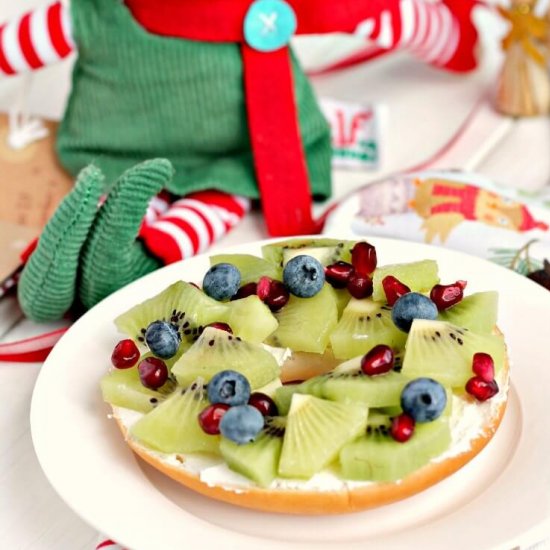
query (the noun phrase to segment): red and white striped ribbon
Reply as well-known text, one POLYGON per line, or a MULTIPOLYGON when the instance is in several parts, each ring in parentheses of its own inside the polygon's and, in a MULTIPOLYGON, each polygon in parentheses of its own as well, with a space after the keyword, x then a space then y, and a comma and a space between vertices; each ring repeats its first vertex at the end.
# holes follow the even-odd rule
POLYGON ((0 26, 0 74, 13 75, 37 69, 56 62, 66 57, 73 51, 75 47, 72 37, 70 13, 68 7, 59 1, 50 5, 36 9, 0 26))
POLYGON ((250 199, 232 195, 217 191, 202 191, 188 195, 182 199, 176 201, 169 206, 160 198, 155 199, 151 204, 140 232, 140 237, 149 251, 165 263, 169 264, 205 251, 212 244, 225 234, 239 222, 250 208, 250 199))

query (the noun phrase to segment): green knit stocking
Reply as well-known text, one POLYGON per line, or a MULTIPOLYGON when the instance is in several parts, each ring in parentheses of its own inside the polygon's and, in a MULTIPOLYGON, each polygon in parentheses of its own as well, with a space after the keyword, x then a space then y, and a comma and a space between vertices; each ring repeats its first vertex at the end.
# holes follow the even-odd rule
POLYGON ((81 171, 77 179, 74 190, 64 199, 42 232, 36 249, 31 256, 23 272, 18 285, 18 298, 24 312, 28 317, 37 321, 46 321, 60 318, 70 309, 75 297, 75 289, 80 252, 97 212, 97 206, 105 185, 104 176, 97 167, 91 165, 81 171))
POLYGON ((169 160, 155 159, 138 165, 125 172, 116 183, 98 214, 82 253, 82 275, 79 287, 79 297, 85 308, 90 308, 105 297, 127 284, 159 267, 161 262, 150 256, 140 242, 136 240, 145 213, 150 199, 169 183, 173 175, 173 169, 169 160))

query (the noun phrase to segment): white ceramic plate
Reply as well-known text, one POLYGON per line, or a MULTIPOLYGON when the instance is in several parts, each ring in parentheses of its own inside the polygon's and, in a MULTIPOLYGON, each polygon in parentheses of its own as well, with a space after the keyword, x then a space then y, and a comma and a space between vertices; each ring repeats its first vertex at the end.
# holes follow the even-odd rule
MULTIPOLYGON (((499 322, 509 344, 512 366, 512 385, 508 408, 501 429, 483 452, 458 473, 417 496, 375 510, 341 516, 295 517, 248 511, 202 497, 176 484, 137 460, 124 443, 100 396, 98 381, 108 367, 111 350, 119 337, 112 322, 117 315, 178 279, 200 281, 209 264, 206 255, 164 268, 113 294, 76 322, 51 353, 38 379, 32 401, 31 422, 35 450, 47 477, 64 500, 86 521, 132 550, 164 550, 188 548, 236 548, 240 550, 358 548, 487 549, 499 548, 510 549, 546 536, 550 514, 550 371, 547 348, 550 323, 550 293, 518 275, 476 258, 440 248, 375 238, 380 264, 431 258, 438 260, 443 281, 468 280, 468 292, 497 289, 501 295, 499 322)), ((226 252, 258 253, 262 243, 231 248, 226 252)))

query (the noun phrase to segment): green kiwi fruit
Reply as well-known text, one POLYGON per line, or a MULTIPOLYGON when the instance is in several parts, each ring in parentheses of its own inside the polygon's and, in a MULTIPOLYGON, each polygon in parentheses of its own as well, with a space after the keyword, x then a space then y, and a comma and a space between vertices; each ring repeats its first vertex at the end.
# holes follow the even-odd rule
POLYGON ((278 322, 276 318, 267 306, 256 295, 252 295, 245 298, 229 302, 226 305, 227 309, 223 319, 231 328, 234 334, 249 342, 258 343, 264 342, 278 327, 278 322))
POLYGON ((221 454, 229 468, 252 480, 262 487, 267 487, 277 475, 279 460, 281 452, 286 423, 286 417, 266 417, 264 427, 253 442, 240 445, 222 436, 220 446, 221 454))
POLYGON ((433 286, 439 283, 438 266, 435 260, 423 260, 416 262, 390 265, 378 267, 374 272, 373 277, 373 300, 379 302, 387 302, 386 296, 383 288, 382 281, 386 276, 391 275, 410 288, 411 291, 423 293, 431 290, 433 286))
POLYGON ((287 304, 275 315, 279 324, 275 331, 268 340, 269 344, 275 346, 288 347, 295 351, 323 353, 327 346, 331 333, 336 326, 338 314, 336 301, 331 288, 326 283, 319 293, 310 298, 300 298, 291 295, 287 304))
POLYGON ((337 457, 340 450, 344 445, 365 430, 367 421, 368 411, 366 407, 356 404, 347 404, 323 400, 313 396, 297 393, 293 395, 288 417, 278 469, 279 476, 290 478, 309 478, 327 466, 337 457))
POLYGON ((403 349, 407 335, 396 327, 391 318, 391 308, 385 305, 377 303, 369 299, 359 299, 352 298, 342 313, 340 320, 330 336, 331 346, 335 357, 339 359, 349 359, 366 353, 379 344, 385 344, 396 350, 403 349))
POLYGON ((174 391, 176 386, 173 380, 169 378, 165 384, 157 390, 153 390, 145 387, 141 382, 138 371, 137 366, 126 369, 114 369, 105 374, 100 381, 100 385, 104 401, 112 405, 129 409, 144 413, 148 412, 164 401, 168 395, 174 391))
POLYGON ((150 323, 160 320, 169 322, 178 328, 183 341, 191 342, 196 339, 202 327, 210 323, 223 320, 228 306, 210 298, 195 286, 179 280, 157 295, 135 306, 115 319, 115 324, 119 330, 145 347, 145 332, 150 323))
POLYGON ((441 321, 432 321, 417 319, 413 322, 408 338, 403 362, 402 373, 410 378, 423 377, 429 377, 438 381, 445 386, 463 390, 466 383, 473 376, 472 365, 473 355, 478 352, 483 352, 492 356, 495 366, 496 374, 503 367, 506 355, 504 339, 499 335, 478 334, 466 329, 441 321))
POLYGON ((407 441, 403 443, 395 441, 390 433, 391 417, 379 414, 372 414, 369 418, 366 433, 360 437, 346 444, 339 453, 339 461, 342 477, 349 480, 383 482, 393 482, 404 478, 447 450, 451 443, 451 435, 448 417, 442 416, 432 422, 416 424, 412 437, 407 441))
POLYGON ((219 436, 210 435, 205 433, 200 426, 198 419, 200 412, 209 405, 204 384, 200 378, 185 388, 179 388, 167 399, 132 425, 130 429, 130 435, 148 448, 166 453, 219 453, 219 436))
POLYGON ((262 276, 266 276, 272 279, 278 280, 282 280, 282 270, 280 266, 257 256, 246 254, 220 254, 209 257, 211 266, 221 263, 228 263, 234 265, 239 271, 241 275, 241 286, 252 282, 257 282, 262 276))
POLYGON ((187 352, 183 354, 173 367, 172 372, 181 386, 186 387, 199 377, 207 382, 217 373, 224 370, 234 370, 239 372, 247 378, 253 390, 264 386, 280 376, 280 368, 276 360, 271 353, 264 349, 261 345, 245 341, 225 331, 210 327, 206 327, 197 340, 187 352))
POLYGON ((467 328, 473 332, 484 334, 490 334, 494 329, 497 322, 498 310, 498 293, 494 291, 476 293, 466 297, 460 302, 443 312, 439 316, 439 320, 447 322, 454 325, 467 328))
POLYGON ((311 239, 295 238, 262 246, 262 254, 265 259, 275 265, 283 267, 292 258, 299 255, 309 255, 314 257, 324 265, 329 265, 338 261, 345 261, 351 263, 351 250, 355 244, 355 241, 340 240, 325 238, 311 239))

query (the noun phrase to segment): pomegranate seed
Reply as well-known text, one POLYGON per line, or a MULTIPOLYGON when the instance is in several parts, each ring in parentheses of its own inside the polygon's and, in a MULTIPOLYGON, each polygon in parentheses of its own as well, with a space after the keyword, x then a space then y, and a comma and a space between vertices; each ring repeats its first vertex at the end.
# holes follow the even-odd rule
POLYGON ((361 273, 354 271, 351 275, 348 281, 347 288, 348 291, 354 298, 359 299, 366 298, 372 295, 373 291, 373 284, 372 280, 369 275, 361 273))
POLYGON ((343 261, 339 261, 330 265, 325 268, 325 279, 333 288, 340 289, 346 288, 349 279, 354 270, 352 265, 343 261))
POLYGON ((389 346, 381 344, 371 349, 361 360, 361 370, 367 375, 372 376, 386 373, 393 369, 394 363, 394 352, 389 346))
POLYGON ((189 284, 199 290, 201 290, 200 286, 197 284, 193 282, 189 282, 189 284))
POLYGON ((367 242, 357 242, 351 252, 352 260, 352 264, 356 271, 363 274, 372 274, 376 268, 377 264, 377 256, 375 247, 367 242))
POLYGON ((439 311, 442 311, 457 304, 463 299, 464 293, 464 289, 467 283, 466 281, 457 281, 456 283, 448 285, 435 285, 432 289, 430 295, 431 300, 435 303, 439 311))
POLYGON ((261 277, 257 285, 257 291, 256 293, 261 300, 269 307, 272 312, 275 312, 279 310, 288 302, 290 295, 283 283, 279 281, 270 279, 271 278, 265 276, 261 277))
POLYGON ((205 408, 198 416, 198 420, 201 427, 204 432, 211 435, 216 435, 220 433, 219 424, 225 413, 230 407, 229 405, 221 403, 215 403, 217 404, 212 404, 205 408))
POLYGON ((233 334, 232 328, 227 323, 221 322, 214 322, 207 325, 209 327, 215 328, 216 329, 225 331, 231 334, 233 334))
POLYGON ((144 359, 139 363, 138 368, 139 376, 142 384, 149 389, 158 389, 165 383, 168 377, 168 370, 166 364, 160 359, 153 357, 149 357, 144 359))
POLYGON ((387 275, 382 281, 382 285, 387 299, 388 305, 393 306, 398 299, 405 294, 409 293, 411 291, 409 287, 401 282, 395 277, 391 275, 387 275))
POLYGON ((490 382, 494 380, 494 363, 493 358, 488 353, 475 353, 473 357, 472 370, 478 377, 487 382, 490 382))
POLYGON ((278 415, 278 410, 277 406, 271 397, 263 393, 259 392, 253 392, 250 396, 248 404, 254 407, 260 411, 263 416, 274 416, 278 415))
POLYGON ((494 379, 488 382, 479 376, 476 376, 469 379, 465 387, 467 393, 473 396, 477 401, 485 401, 495 396, 500 391, 497 383, 494 379))
POLYGON ((257 289, 257 284, 254 282, 250 282, 240 287, 236 294, 231 298, 231 301, 239 299, 245 298, 252 295, 256 295, 257 289))
POLYGON ((114 367, 118 369, 124 369, 132 367, 138 362, 140 355, 139 349, 133 340, 129 339, 125 339, 117 343, 114 349, 111 357, 111 361, 114 367))
POLYGON ((401 443, 408 441, 412 436, 414 432, 415 425, 415 421, 412 417, 404 413, 393 418, 390 431, 391 434, 394 439, 395 440, 401 443))

